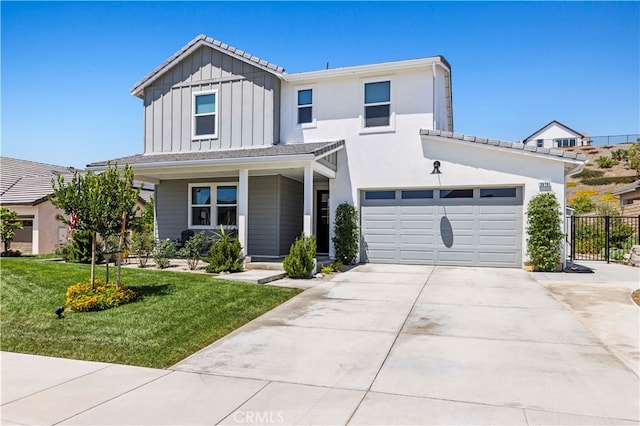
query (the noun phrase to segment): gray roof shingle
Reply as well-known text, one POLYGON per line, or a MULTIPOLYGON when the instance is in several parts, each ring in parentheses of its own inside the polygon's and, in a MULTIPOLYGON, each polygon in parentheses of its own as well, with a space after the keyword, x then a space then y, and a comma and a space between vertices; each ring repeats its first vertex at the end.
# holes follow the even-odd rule
POLYGON ((45 200, 47 196, 53 193, 51 183, 51 179, 60 174, 71 177, 74 169, 70 167, 59 166, 7 157, 0 157, 0 204, 5 205, 35 205, 45 200))
POLYGON ((547 156, 564 158, 572 160, 586 161, 586 156, 582 154, 578 154, 565 151, 558 149, 537 147, 535 146, 496 140, 450 132, 426 129, 420 129, 420 136, 434 136, 454 139, 466 142, 486 145, 540 154, 547 156))
MULTIPOLYGON (((337 141, 309 143, 305 143, 274 145, 263 148, 255 148, 209 151, 198 151, 182 153, 172 153, 147 155, 141 154, 109 160, 121 164, 129 164, 133 165, 140 164, 166 163, 190 161, 206 161, 228 159, 235 159, 239 160, 251 158, 301 155, 313 155, 317 157, 331 150, 344 146, 344 140, 337 141)), ((99 168, 107 165, 107 161, 102 161, 89 164, 86 167, 93 168, 99 168)))
POLYGON ((612 195, 618 195, 625 194, 631 192, 633 192, 640 188, 640 179, 635 181, 630 184, 624 186, 613 192, 612 191, 612 195))

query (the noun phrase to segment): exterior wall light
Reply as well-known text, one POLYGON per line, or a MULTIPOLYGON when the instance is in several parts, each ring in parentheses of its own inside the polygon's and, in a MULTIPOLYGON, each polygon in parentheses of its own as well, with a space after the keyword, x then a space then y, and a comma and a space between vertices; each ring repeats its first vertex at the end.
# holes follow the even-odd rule
POLYGON ((433 174, 441 174, 440 168, 441 164, 440 161, 437 160, 433 162, 433 167, 434 167, 432 172, 430 173, 433 174))

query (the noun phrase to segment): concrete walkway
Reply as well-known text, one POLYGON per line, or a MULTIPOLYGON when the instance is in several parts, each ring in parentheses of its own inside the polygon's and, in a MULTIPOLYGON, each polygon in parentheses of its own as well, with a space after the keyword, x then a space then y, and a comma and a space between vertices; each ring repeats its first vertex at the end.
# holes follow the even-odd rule
POLYGON ((599 270, 588 279, 583 274, 529 274, 521 270, 505 269, 380 265, 363 265, 311 289, 167 370, 160 370, 6 353, 2 354, 2 424, 509 424, 637 424, 640 417, 637 363, 639 309, 620 295, 638 287, 638 270, 612 265, 620 269, 600 278, 599 270))

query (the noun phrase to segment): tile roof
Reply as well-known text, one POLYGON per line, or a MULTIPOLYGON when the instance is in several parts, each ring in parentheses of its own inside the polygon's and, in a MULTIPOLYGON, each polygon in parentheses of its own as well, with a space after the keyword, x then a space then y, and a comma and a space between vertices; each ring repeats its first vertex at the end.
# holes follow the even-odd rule
POLYGON ((35 205, 45 200, 47 196, 53 193, 51 183, 51 179, 60 174, 67 175, 71 178, 74 169, 70 167, 59 166, 7 157, 0 157, 0 204, 5 205, 35 205))
POLYGON ((519 143, 515 143, 456 133, 437 130, 421 129, 420 136, 435 136, 458 140, 466 142, 479 144, 496 147, 516 150, 531 153, 541 154, 547 156, 565 158, 571 160, 586 161, 586 156, 582 154, 578 154, 558 149, 538 147, 519 143))
POLYGON ((135 95, 149 85, 167 69, 201 46, 208 46, 216 50, 221 51, 271 73, 281 75, 285 70, 281 67, 229 45, 202 34, 195 38, 148 74, 132 87, 131 93, 135 95))
POLYGON ((613 192, 612 191, 612 195, 618 195, 625 194, 631 192, 633 192, 640 188, 640 179, 639 179, 630 184, 624 186, 613 192))
MULTIPOLYGON (((344 146, 344 140, 337 140, 339 141, 274 145, 262 148, 253 148, 207 151, 197 151, 182 153, 152 154, 150 155, 141 154, 109 160, 121 164, 129 164, 133 165, 140 164, 169 163, 175 162, 176 163, 187 161, 211 161, 226 159, 242 161, 244 159, 262 157, 289 156, 300 155, 312 155, 318 157, 327 152, 340 147, 344 146)), ((92 168, 104 167, 107 163, 107 160, 88 164, 87 167, 92 168)))

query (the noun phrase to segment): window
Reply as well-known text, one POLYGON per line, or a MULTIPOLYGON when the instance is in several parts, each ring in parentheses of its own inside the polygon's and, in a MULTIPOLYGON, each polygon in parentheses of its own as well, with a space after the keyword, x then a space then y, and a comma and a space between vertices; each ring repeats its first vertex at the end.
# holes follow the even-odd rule
POLYGON ((237 222, 237 186, 226 184, 190 184, 189 228, 216 228, 220 226, 236 226, 237 222), (215 194, 215 198, 211 197, 215 194))
POLYGON ((433 197, 433 190, 403 190, 402 193, 402 199, 432 199, 433 197))
POLYGON ((395 199, 395 191, 366 191, 365 194, 365 199, 368 200, 384 200, 395 199))
POLYGON ((543 147, 544 145, 544 140, 542 139, 537 139, 536 142, 536 146, 539 147, 543 147))
POLYGON ((390 81, 365 83, 364 98, 364 126, 368 128, 372 127, 389 126, 391 112, 390 108, 391 104, 390 81))
POLYGON ((194 104, 193 109, 194 113, 193 122, 193 138, 215 138, 217 134, 217 127, 216 92, 203 92, 198 94, 194 94, 194 104))
POLYGON ((297 114, 297 123, 300 124, 308 123, 312 123, 313 119, 312 108, 313 110, 313 94, 312 89, 305 89, 303 90, 298 90, 297 95, 297 103, 298 107, 297 114))
POLYGON ((449 199, 454 198, 473 198, 473 189, 440 189, 440 199, 445 199, 445 198, 449 199))
POLYGON ((516 198, 516 188, 484 188, 480 190, 480 198, 493 198, 491 197, 500 198, 516 198))
POLYGON ((576 146, 576 139, 574 138, 566 138, 564 139, 555 139, 554 142, 555 142, 557 147, 571 147, 576 146))

